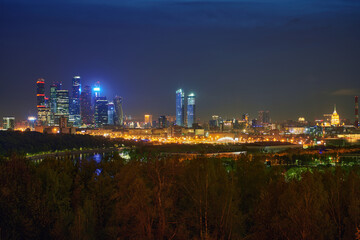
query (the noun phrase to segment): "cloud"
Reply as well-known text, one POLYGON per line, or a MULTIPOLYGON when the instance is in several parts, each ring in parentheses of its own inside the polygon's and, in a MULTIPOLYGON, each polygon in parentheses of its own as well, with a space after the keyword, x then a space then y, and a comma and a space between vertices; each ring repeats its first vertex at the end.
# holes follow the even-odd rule
POLYGON ((350 96, 355 95, 359 93, 359 89, 354 89, 350 88, 352 89, 348 88, 350 89, 339 89, 331 93, 332 95, 341 96, 350 96))

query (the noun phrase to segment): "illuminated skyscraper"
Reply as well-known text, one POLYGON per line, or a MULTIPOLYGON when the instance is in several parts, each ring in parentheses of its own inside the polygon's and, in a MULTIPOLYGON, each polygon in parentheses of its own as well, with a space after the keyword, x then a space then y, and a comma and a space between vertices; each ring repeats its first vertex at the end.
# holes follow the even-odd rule
POLYGON ((57 99, 57 90, 61 90, 61 83, 57 82, 54 82, 50 87, 50 97, 49 101, 50 113, 50 126, 54 126, 55 124, 56 105, 57 99))
POLYGON ((271 120, 270 119, 270 115, 269 111, 259 111, 258 114, 257 124, 261 126, 262 126, 270 124, 271 120))
POLYGON ((107 97, 98 97, 96 98, 95 107, 95 123, 96 127, 101 127, 104 125, 108 124, 108 102, 106 98, 107 97))
POLYGON ((82 124, 88 125, 92 125, 94 117, 93 118, 92 103, 91 105, 92 99, 92 90, 90 86, 86 86, 82 89, 80 97, 80 111, 82 124))
POLYGON ((45 80, 41 78, 39 78, 36 83, 37 85, 37 102, 38 120, 38 124, 41 125, 46 125, 47 123, 47 112, 45 102, 45 80))
POLYGON ((192 93, 188 95, 187 100, 187 124, 188 128, 192 128, 193 124, 196 123, 195 106, 195 95, 196 94, 192 93))
POLYGON ((110 125, 114 125, 114 119, 115 109, 114 104, 113 102, 109 102, 108 105, 108 124, 110 125))
POLYGON ((167 126, 167 120, 166 116, 160 116, 159 119, 159 128, 166 128, 167 126))
POLYGON ((119 126, 123 126, 124 120, 122 105, 122 97, 117 96, 116 95, 114 99, 115 113, 115 124, 119 126))
POLYGON ((68 121, 69 117, 69 91, 67 90, 57 90, 57 99, 56 106, 55 123, 59 125, 59 121, 60 117, 65 117, 68 121))
POLYGON ((176 125, 180 126, 184 126, 185 122, 185 117, 184 100, 184 93, 182 89, 178 89, 176 92, 176 125))
POLYGON ((145 127, 151 127, 152 125, 152 115, 145 115, 144 117, 144 121, 145 127))
POLYGON ((336 111, 336 105, 334 105, 334 111, 332 115, 331 116, 331 124, 332 126, 336 126, 340 125, 340 119, 338 113, 336 111))
POLYGON ((69 121, 74 124, 72 125, 78 127, 81 125, 80 106, 80 97, 81 87, 80 76, 74 76, 72 82, 72 94, 70 104, 70 110, 69 121))
POLYGON ((3 129, 6 130, 10 129, 13 130, 15 129, 15 117, 3 117, 3 129))

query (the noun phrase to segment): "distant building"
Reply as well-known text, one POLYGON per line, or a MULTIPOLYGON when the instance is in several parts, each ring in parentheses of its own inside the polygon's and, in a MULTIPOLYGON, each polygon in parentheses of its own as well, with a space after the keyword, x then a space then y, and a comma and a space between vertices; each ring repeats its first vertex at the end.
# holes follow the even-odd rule
POLYGON ((56 106, 57 98, 57 90, 61 90, 61 83, 58 82, 54 82, 50 87, 50 97, 49 101, 50 113, 50 126, 55 126, 55 115, 57 110, 56 106))
POLYGON ((178 89, 176 92, 176 125, 179 126, 184 126, 185 124, 185 117, 184 100, 184 93, 182 89, 178 89))
POLYGON ((151 127, 152 125, 152 115, 144 115, 144 121, 145 127, 151 127))
POLYGON ((56 106, 55 123, 59 123, 59 121, 60 117, 64 117, 67 119, 69 119, 69 91, 67 90, 57 90, 57 99, 56 106))
POLYGON ((123 126, 124 124, 124 119, 122 105, 123 100, 122 97, 119 96, 115 96, 114 100, 115 114, 115 124, 119 126, 123 126))
POLYGON ((188 128, 192 128, 194 123, 196 123, 195 100, 195 95, 196 94, 192 93, 188 95, 187 102, 187 124, 188 128))
POLYGON ((69 116, 69 120, 73 125, 74 126, 79 127, 81 124, 80 105, 80 99, 81 87, 80 76, 74 76, 72 80, 72 93, 70 103, 69 116))
POLYGON ((270 116, 270 115, 269 111, 259 111, 258 114, 257 124, 263 126, 263 125, 267 125, 271 123, 270 116))
POLYGON ((113 102, 109 102, 108 105, 108 125, 114 125, 115 109, 114 103, 113 102))
POLYGON ((331 116, 331 125, 334 126, 339 126, 340 124, 340 119, 338 113, 336 111, 336 105, 334 105, 334 111, 332 115, 331 116))
POLYGON ((95 123, 96 127, 102 127, 102 126, 107 124, 108 122, 108 99, 107 101, 106 97, 98 97, 96 98, 95 107, 95 123))
POLYGON ((44 126, 48 124, 47 120, 48 114, 48 110, 45 103, 45 80, 41 78, 39 78, 36 83, 37 85, 37 100, 38 124, 44 126))
POLYGON ((82 90, 82 91, 80 95, 80 110, 81 120, 82 124, 88 125, 92 125, 94 120, 91 101, 91 87, 89 86, 85 86, 82 90))
POLYGON ((13 130, 15 129, 15 117, 3 117, 3 129, 6 130, 10 129, 13 130))
POLYGON ((167 126, 167 120, 166 116, 160 116, 159 119, 159 128, 166 128, 167 126))

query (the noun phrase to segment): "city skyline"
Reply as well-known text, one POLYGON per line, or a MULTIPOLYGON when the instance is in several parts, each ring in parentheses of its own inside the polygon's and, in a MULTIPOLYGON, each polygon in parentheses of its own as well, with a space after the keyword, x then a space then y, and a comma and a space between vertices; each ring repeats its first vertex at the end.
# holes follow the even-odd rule
POLYGON ((0 93, 3 99, 11 99, 15 92, 22 97, 12 99, 10 107, 5 101, 0 101, 0 114, 4 116, 13 115, 20 120, 36 113, 32 90, 34 79, 43 78, 48 82, 62 81, 65 89, 71 90, 71 76, 82 76, 83 85, 99 81, 103 84, 104 94, 112 97, 119 94, 123 97, 125 114, 140 118, 146 111, 155 116, 173 113, 173 90, 183 88, 187 93, 196 90, 198 110, 197 114, 201 120, 208 120, 215 114, 230 118, 246 113, 253 117, 261 110, 269 110, 273 120, 296 119, 301 116, 311 120, 322 117, 323 113, 331 113, 335 103, 341 117, 353 120, 353 97, 359 94, 359 73, 360 50, 358 43, 360 39, 360 3, 356 1, 306 1, 289 3, 274 0, 269 2, 219 1, 152 1, 110 2, 104 4, 97 0, 87 3, 83 1, 42 1, 6 0, 1 3, 3 11, 1 17, 1 65, 0 78, 5 84, 0 93))

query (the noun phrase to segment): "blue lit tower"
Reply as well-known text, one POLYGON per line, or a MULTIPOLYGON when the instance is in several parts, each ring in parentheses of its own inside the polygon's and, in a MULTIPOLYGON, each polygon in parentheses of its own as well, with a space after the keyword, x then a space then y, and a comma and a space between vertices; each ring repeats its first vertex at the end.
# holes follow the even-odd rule
POLYGON ((108 102, 106 98, 107 97, 96 97, 95 108, 95 123, 96 127, 101 127, 104 125, 108 124, 108 102))
POLYGON ((180 126, 184 126, 185 122, 185 117, 184 100, 184 93, 182 89, 178 89, 176 92, 176 125, 180 126))
POLYGON ((82 124, 88 125, 92 125, 93 123, 93 118, 94 120, 93 114, 91 100, 92 102, 92 90, 90 86, 86 86, 82 89, 80 97, 80 110, 81 120, 82 124))
POLYGON ((72 92, 70 104, 70 110, 69 121, 73 123, 73 126, 79 127, 81 125, 80 106, 80 99, 81 87, 80 76, 74 76, 72 82, 72 92))
POLYGON ((119 126, 123 126, 123 122, 124 118, 123 114, 122 103, 123 102, 122 97, 118 96, 115 96, 114 100, 115 114, 115 124, 119 126))
POLYGON ((195 106, 195 95, 194 93, 190 93, 187 98, 187 124, 188 128, 192 128, 194 122, 195 123, 196 123, 195 106))
POLYGON ((114 125, 114 121, 115 107, 113 102, 109 102, 108 105, 108 124, 110 125, 114 125))

